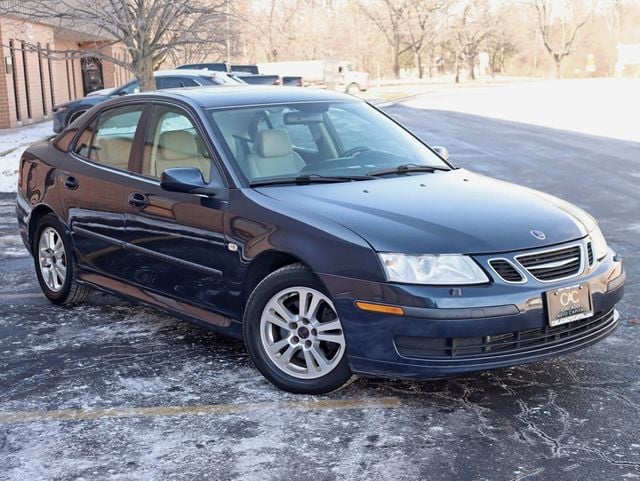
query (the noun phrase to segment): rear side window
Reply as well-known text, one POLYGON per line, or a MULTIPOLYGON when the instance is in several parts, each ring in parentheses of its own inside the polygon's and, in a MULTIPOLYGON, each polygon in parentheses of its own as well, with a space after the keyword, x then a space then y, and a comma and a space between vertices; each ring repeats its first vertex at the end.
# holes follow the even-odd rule
POLYGON ((130 106, 115 108, 104 112, 81 133, 76 143, 74 150, 77 154, 99 163, 124 170, 128 170, 128 163, 135 135, 144 107, 143 105, 130 106))
POLYGON ((86 127, 84 131, 79 136, 74 149, 74 152, 79 155, 86 158, 91 158, 91 151, 93 144, 97 122, 97 120, 93 120, 90 125, 86 127))
POLYGON ((191 78, 183 77, 160 77, 156 79, 157 87, 159 89, 179 88, 196 86, 200 85, 196 81, 191 78))

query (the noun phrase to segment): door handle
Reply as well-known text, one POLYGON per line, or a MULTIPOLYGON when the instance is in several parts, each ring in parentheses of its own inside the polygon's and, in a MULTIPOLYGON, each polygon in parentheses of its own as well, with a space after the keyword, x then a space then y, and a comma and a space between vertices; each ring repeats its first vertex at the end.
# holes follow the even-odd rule
POLYGON ((63 183, 65 188, 72 190, 78 189, 79 185, 78 180, 73 176, 66 176, 63 183))
POLYGON ((149 204, 149 199, 147 195, 138 192, 134 192, 129 194, 128 199, 128 203, 133 207, 138 209, 142 209, 146 208, 149 204))

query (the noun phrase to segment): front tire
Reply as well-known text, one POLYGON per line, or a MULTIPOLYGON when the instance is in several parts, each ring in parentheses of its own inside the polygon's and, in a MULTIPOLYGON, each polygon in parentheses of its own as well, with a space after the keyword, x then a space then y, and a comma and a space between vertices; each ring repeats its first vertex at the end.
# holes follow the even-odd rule
POLYGON ((49 300, 57 304, 76 304, 84 301, 91 295, 91 288, 78 283, 72 247, 64 227, 54 214, 46 214, 39 222, 36 228, 33 245, 33 255, 37 277, 42 291, 49 300))
POLYGON ((341 322, 331 301, 321 284, 306 266, 298 263, 275 271, 258 284, 252 293, 246 307, 244 319, 244 337, 246 346, 256 366, 267 379, 283 390, 303 394, 323 394, 334 390, 345 384, 352 376, 347 362, 345 337, 341 322))

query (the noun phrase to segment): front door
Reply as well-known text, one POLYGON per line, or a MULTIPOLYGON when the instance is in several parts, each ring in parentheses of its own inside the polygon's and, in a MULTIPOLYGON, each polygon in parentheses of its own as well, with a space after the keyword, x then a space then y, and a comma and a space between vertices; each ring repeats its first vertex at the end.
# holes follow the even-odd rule
POLYGON ((227 204, 224 200, 182 193, 168 192, 161 189, 159 179, 164 170, 176 167, 197 167, 207 182, 215 177, 222 182, 201 135, 189 114, 178 107, 158 105, 152 108, 141 161, 138 170, 140 175, 131 179, 125 187, 125 219, 128 248, 132 254, 131 282, 179 300, 224 314, 231 314, 224 283, 224 265, 228 254, 224 237, 223 217, 227 204))

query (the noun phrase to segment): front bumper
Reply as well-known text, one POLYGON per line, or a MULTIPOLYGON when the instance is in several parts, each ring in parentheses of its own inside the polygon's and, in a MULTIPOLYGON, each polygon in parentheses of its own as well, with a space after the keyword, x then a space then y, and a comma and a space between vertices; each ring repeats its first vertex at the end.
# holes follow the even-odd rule
POLYGON ((346 339, 349 363, 353 372, 365 375, 399 378, 436 378, 480 370, 503 367, 532 362, 581 349, 608 336, 618 326, 618 316, 613 306, 623 297, 625 274, 620 259, 611 252, 607 257, 579 277, 545 284, 535 282, 518 285, 496 282, 483 286, 470 286, 459 289, 371 282, 329 275, 320 276, 330 292, 342 322, 346 339), (544 295, 546 291, 580 283, 589 283, 594 316, 555 327, 548 326, 544 295), (356 300, 403 307, 404 316, 366 312, 355 307, 356 300))

